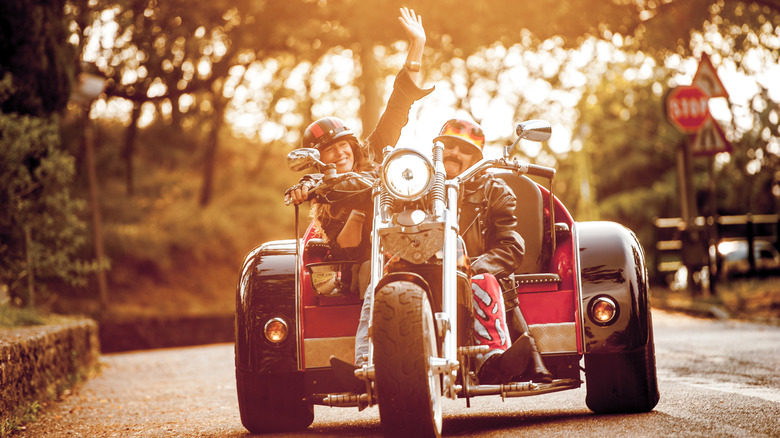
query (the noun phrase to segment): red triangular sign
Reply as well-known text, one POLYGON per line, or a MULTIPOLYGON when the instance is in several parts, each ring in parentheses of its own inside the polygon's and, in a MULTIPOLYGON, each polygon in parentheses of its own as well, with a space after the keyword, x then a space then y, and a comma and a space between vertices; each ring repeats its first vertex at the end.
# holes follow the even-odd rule
POLYGON ((728 98, 728 94, 723 84, 717 74, 717 72, 710 59, 706 53, 703 53, 696 73, 693 79, 692 83, 700 88, 706 94, 711 98, 718 97, 723 97, 728 98))
POLYGON ((710 116, 696 135, 691 150, 693 155, 697 156, 712 155, 723 152, 731 153, 733 148, 729 141, 726 139, 724 131, 716 121, 710 116))

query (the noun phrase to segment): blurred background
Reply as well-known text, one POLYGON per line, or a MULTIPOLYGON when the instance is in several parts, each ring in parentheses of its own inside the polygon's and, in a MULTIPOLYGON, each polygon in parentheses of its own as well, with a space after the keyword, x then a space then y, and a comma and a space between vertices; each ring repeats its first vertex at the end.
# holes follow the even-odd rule
POLYGON ((514 142, 514 126, 521 121, 540 117, 553 123, 553 138, 545 145, 520 143, 513 156, 559 169, 553 188, 577 220, 613 220, 634 229, 644 246, 652 278, 659 287, 712 295, 738 276, 768 270, 769 289, 780 295, 777 256, 780 198, 780 0, 538 0, 534 1, 376 0, 187 0, 4 0, 0 5, 0 305, 63 312, 80 312, 107 318, 117 315, 232 313, 235 285, 244 255, 263 241, 293 238, 293 209, 282 204, 283 191, 302 176, 286 169, 285 155, 299 144, 303 128, 319 117, 337 115, 366 136, 375 125, 406 54, 407 38, 397 20, 399 6, 409 6, 421 15, 428 36, 421 77, 437 91, 414 106, 400 145, 427 147, 445 119, 466 114, 484 126, 491 154, 514 142), (664 102, 672 89, 691 84, 703 57, 708 56, 728 96, 710 99, 709 109, 729 146, 728 151, 692 156, 682 168, 678 152, 695 140, 670 123, 664 102), (690 199, 682 201, 680 183, 688 180, 690 199), (716 250, 723 241, 736 241, 731 249, 716 250))

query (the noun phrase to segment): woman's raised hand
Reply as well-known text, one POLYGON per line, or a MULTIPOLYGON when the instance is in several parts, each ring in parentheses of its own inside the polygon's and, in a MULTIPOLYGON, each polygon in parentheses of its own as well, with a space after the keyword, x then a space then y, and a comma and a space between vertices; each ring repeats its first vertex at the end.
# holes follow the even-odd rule
POLYGON ((420 15, 415 14, 414 10, 403 6, 400 10, 400 14, 399 20, 407 33, 411 42, 425 43, 426 37, 422 22, 422 19, 420 15))

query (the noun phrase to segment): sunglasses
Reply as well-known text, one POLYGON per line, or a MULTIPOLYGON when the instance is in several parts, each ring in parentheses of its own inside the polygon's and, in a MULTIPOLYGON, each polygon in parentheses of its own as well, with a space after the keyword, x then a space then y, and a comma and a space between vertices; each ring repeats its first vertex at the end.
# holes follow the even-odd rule
POLYGON ((454 139, 446 138, 441 140, 446 151, 456 151, 463 155, 472 156, 476 154, 474 146, 468 144, 462 141, 454 139))

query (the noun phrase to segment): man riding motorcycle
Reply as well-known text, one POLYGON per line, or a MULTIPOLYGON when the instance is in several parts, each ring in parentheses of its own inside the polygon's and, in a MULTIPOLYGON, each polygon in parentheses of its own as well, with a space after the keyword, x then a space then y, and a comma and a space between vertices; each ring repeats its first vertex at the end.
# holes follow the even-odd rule
MULTIPOLYGON (((509 277, 522 262, 524 251, 523 239, 516 233, 515 197, 503 181, 486 173, 465 187, 461 202, 460 228, 469 253, 473 255, 471 267, 473 273, 472 286, 475 308, 475 331, 478 344, 488 346, 490 350, 481 360, 482 364, 477 374, 479 381, 484 384, 509 382, 514 379, 524 379, 545 382, 551 381, 550 373, 545 368, 517 304, 517 295, 506 300, 511 307, 505 306, 497 278, 509 277)), ((444 163, 448 178, 456 176, 481 158, 484 136, 478 125, 464 120, 450 120, 444 126, 436 140, 445 144, 444 163)), ((356 339, 356 364, 364 362, 368 349, 368 326, 370 302, 365 300, 356 339)), ((348 182, 340 184, 335 191, 356 206, 371 203, 366 190, 360 196, 348 182)), ((352 373, 354 367, 335 358, 330 363, 344 381, 351 381, 348 385, 358 390, 361 386, 352 373)))
MULTIPOLYGON (((501 179, 487 173, 466 184, 461 195, 459 228, 471 260, 472 273, 485 276, 490 274, 503 283, 511 283, 511 274, 522 264, 525 250, 522 237, 515 231, 517 223, 515 216, 516 197, 501 179)), ((517 292, 509 285, 504 292, 503 306, 506 310, 506 322, 513 343, 522 345, 527 354, 498 355, 489 353, 478 374, 480 383, 503 383, 513 380, 532 380, 546 383, 552 381, 551 375, 544 365, 528 326, 518 306, 517 292), (512 373, 519 368, 520 372, 512 373)), ((481 159, 485 140, 481 127, 476 123, 462 119, 451 119, 444 124, 434 141, 441 141, 444 145, 443 160, 448 179, 453 178, 481 159)), ((491 320, 482 319, 476 311, 477 321, 487 326, 491 320)), ((481 344, 486 343, 479 337, 479 327, 476 336, 481 344)), ((475 299, 475 304, 481 309, 484 305, 475 299)))

